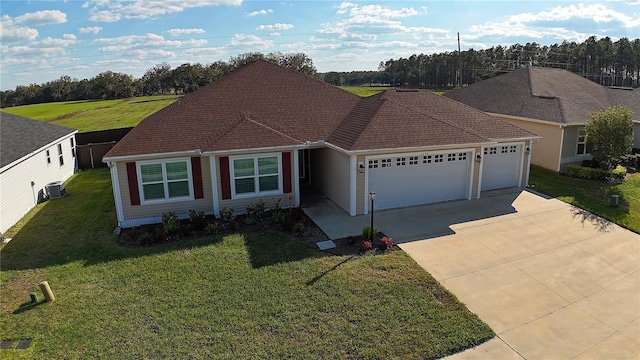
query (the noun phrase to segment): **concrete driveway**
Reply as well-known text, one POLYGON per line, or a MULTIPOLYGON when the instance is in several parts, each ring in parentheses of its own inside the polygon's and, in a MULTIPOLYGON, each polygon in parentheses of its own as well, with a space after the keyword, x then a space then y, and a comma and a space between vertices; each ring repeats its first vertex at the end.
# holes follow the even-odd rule
MULTIPOLYGON (((450 357, 456 359, 640 359, 640 236, 591 214, 557 200, 545 198, 527 190, 493 195, 482 199, 406 209, 412 211, 413 221, 421 218, 425 239, 412 241, 413 235, 406 233, 405 222, 396 222, 394 227, 377 225, 388 235, 400 237, 401 247, 440 282, 494 329, 498 336, 489 342, 450 357), (399 227, 404 234, 393 234, 399 227)), ((381 212, 379 217, 382 222, 386 212, 381 212)))

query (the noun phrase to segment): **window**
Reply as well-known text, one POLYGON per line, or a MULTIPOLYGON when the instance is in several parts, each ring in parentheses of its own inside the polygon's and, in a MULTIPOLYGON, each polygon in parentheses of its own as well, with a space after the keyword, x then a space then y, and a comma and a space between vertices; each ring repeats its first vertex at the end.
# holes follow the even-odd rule
POLYGON ((48 150, 46 150, 46 155, 47 165, 50 165, 51 164, 51 160, 50 151, 48 150))
POLYGON ((443 159, 444 155, 442 154, 437 154, 439 155, 434 155, 434 162, 436 163, 443 162, 443 159))
POLYGON ((484 155, 492 154, 496 154, 497 152, 497 147, 491 147, 489 148, 485 148, 484 151, 484 155))
POLYGON ((432 162, 432 156, 430 155, 426 155, 428 156, 423 156, 423 164, 433 163, 432 162))
POLYGON ((518 146, 512 145, 510 146, 509 147, 509 153, 516 153, 517 147, 518 146))
POLYGON ((501 149, 501 153, 507 153, 508 151, 508 147, 506 146, 502 146, 501 149))
POLYGON ((458 158, 458 160, 462 161, 467 160, 467 153, 459 153, 458 158))
POLYGON ((368 164, 370 169, 373 168, 378 168, 378 160, 369 160, 369 163, 368 164))
POLYGON ((406 164, 406 158, 404 157, 400 157, 402 158, 396 158, 396 166, 405 166, 406 164))
POLYGON ((176 199, 190 199, 192 196, 190 173, 191 173, 189 161, 185 160, 170 160, 162 162, 151 162, 139 163, 139 178, 142 190, 142 201, 147 202, 166 201, 176 199))
POLYGON ((59 159, 59 165, 62 166, 64 165, 64 161, 62 149, 62 144, 58 144, 57 146, 59 159))
POLYGON ((74 138, 70 138, 71 153, 73 158, 75 158, 76 155, 75 150, 74 138))
POLYGON ((577 146, 577 155, 583 155, 587 153, 586 150, 586 133, 585 129, 579 129, 578 131, 577 146))
POLYGON ((447 161, 456 161, 456 155, 455 153, 451 154, 452 153, 448 154, 447 155, 447 161))
POLYGON ((232 185, 234 195, 252 195, 281 193, 281 183, 280 154, 274 155, 248 157, 243 157, 233 158, 231 162, 232 166, 231 173, 233 178, 232 185))
POLYGON ((411 156, 413 157, 409 157, 409 165, 417 165, 418 163, 418 157, 416 156, 411 156))
POLYGON ((391 159, 382 159, 381 162, 381 167, 391 167, 391 159))

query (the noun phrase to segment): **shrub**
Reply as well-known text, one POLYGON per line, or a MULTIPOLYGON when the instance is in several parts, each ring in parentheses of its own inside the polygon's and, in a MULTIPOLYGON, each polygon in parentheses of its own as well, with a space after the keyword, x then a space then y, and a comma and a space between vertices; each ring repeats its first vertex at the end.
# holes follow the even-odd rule
POLYGON ((352 235, 347 237, 347 240, 350 245, 354 245, 356 241, 356 236, 355 236, 352 235))
POLYGON ((636 153, 637 154, 631 154, 625 155, 620 158, 620 161, 621 165, 634 168, 636 169, 640 169, 640 154, 636 153))
POLYGON ((363 228, 362 232, 362 236, 366 239, 373 239, 378 232, 378 230, 369 226, 367 226, 363 228))
POLYGON ((137 244, 141 246, 147 246, 151 245, 156 242, 156 237, 150 232, 146 231, 144 232, 138 236, 137 240, 137 244))
POLYGON ((205 211, 191 210, 189 210, 188 212, 191 226, 194 231, 198 231, 203 230, 206 225, 205 211))
POLYGON ((164 231, 167 235, 171 235, 177 233, 180 229, 180 224, 178 215, 175 211, 166 212, 161 214, 162 221, 164 229, 164 231))
POLYGON ((306 230, 305 224, 301 222, 298 222, 294 224, 292 228, 292 232, 297 235, 304 235, 305 233, 305 228, 306 230))
POLYGON ((259 200, 253 203, 246 207, 246 213, 248 218, 252 218, 257 220, 262 219, 266 210, 266 204, 264 200, 260 199, 259 200))
POLYGON ((371 250, 373 247, 372 241, 366 240, 362 242, 362 248, 364 251, 371 250))
POLYGON ((585 167, 578 165, 570 164, 565 167, 564 175, 571 177, 592 180, 606 180, 611 174, 607 171, 602 169, 585 167))
POLYGON ((216 235, 223 230, 224 230, 224 224, 221 222, 216 220, 212 223, 208 223, 205 228, 205 231, 210 235, 216 234, 216 235))
POLYGON ((219 211, 221 220, 225 223, 227 224, 231 223, 235 221, 235 211, 233 207, 221 207, 219 211))
POLYGON ((622 183, 626 177, 627 171, 625 167, 620 165, 617 165, 614 169, 610 171, 610 175, 608 179, 610 182, 617 183, 622 183))
POLYGON ((386 236, 385 236, 383 237, 382 237, 381 241, 386 250, 393 248, 394 244, 393 240, 390 238, 386 236))

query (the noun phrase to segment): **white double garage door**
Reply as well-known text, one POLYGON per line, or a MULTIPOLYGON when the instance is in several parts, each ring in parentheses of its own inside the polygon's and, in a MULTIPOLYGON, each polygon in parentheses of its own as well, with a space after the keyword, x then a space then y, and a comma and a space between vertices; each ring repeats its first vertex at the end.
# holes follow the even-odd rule
POLYGON ((368 191, 376 192, 375 209, 384 209, 452 200, 470 198, 473 178, 474 166, 482 166, 481 189, 486 190, 516 186, 520 186, 522 163, 522 144, 491 147, 484 148, 479 164, 475 159, 473 150, 463 149, 450 151, 367 157, 368 191))

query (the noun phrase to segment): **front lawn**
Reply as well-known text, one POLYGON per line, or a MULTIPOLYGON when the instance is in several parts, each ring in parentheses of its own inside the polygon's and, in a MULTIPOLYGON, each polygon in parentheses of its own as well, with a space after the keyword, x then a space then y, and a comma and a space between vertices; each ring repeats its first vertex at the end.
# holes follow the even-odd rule
POLYGON ((33 338, 31 346, 25 350, 0 350, 1 358, 286 358, 437 358, 483 342, 494 336, 492 331, 402 251, 373 256, 331 256, 279 235, 266 233, 232 234, 142 248, 121 247, 111 233, 116 223, 108 169, 82 171, 67 184, 67 197, 40 205, 30 213, 30 220, 7 232, 14 239, 1 250, 0 340, 33 338), (57 299, 54 303, 25 304, 34 290, 42 300, 37 283, 48 280, 57 299))
POLYGON ((532 165, 529 183, 534 186, 534 190, 548 195, 581 208, 625 227, 640 234, 640 173, 629 174, 623 184, 611 184, 606 182, 577 179, 563 176, 553 171, 532 165), (610 194, 616 194, 620 196, 619 207, 610 206, 610 194))

